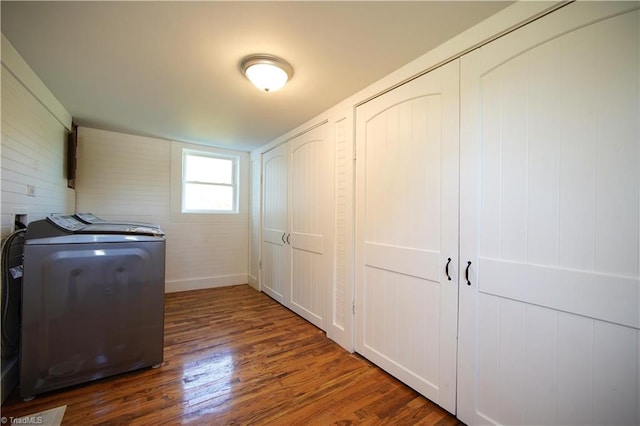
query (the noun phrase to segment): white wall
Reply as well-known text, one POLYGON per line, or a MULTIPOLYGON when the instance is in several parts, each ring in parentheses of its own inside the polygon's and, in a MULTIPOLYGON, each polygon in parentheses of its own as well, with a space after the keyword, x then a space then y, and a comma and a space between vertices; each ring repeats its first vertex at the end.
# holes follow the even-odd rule
POLYGON ((78 168, 76 181, 77 199, 77 211, 90 212, 106 219, 143 221, 159 224, 167 235, 166 269, 166 291, 171 292, 248 283, 249 199, 249 157, 247 153, 231 151, 161 139, 144 137, 80 127, 78 137, 78 168), (240 213, 213 215, 180 213, 181 161, 182 148, 235 154, 240 157, 240 213))
POLYGON ((26 214, 26 222, 44 218, 51 213, 68 213, 74 211, 75 191, 68 188, 65 174, 67 129, 71 127, 71 117, 28 66, 3 35, 2 39, 1 104, 2 119, 1 166, 1 233, 3 237, 11 231, 15 214, 26 214), (34 189, 34 193, 28 194, 28 185, 34 189))

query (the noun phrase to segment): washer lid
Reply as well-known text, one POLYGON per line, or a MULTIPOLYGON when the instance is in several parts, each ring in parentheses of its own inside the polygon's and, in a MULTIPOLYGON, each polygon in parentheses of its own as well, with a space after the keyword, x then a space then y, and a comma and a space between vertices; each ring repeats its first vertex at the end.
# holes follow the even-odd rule
POLYGON ((106 220, 96 216, 92 213, 87 212, 83 213, 79 211, 72 216, 85 224, 110 224, 123 225, 138 226, 146 228, 151 228, 160 229, 160 226, 155 224, 145 222, 129 221, 122 221, 106 220))
POLYGON ((103 223, 93 223, 85 226, 79 229, 74 231, 74 234, 123 234, 127 235, 131 234, 136 235, 141 235, 162 236, 165 234, 158 228, 129 224, 103 223))
POLYGON ((26 246, 40 245, 67 244, 92 244, 115 243, 140 242, 165 242, 164 237, 160 236, 141 235, 105 234, 66 234, 59 236, 50 237, 34 238, 25 241, 26 246))
POLYGON ((153 228, 145 227, 129 224, 98 224, 88 225, 84 224, 80 227, 70 226, 66 223, 61 224, 48 218, 29 223, 25 237, 25 244, 49 244, 72 243, 103 242, 128 241, 149 241, 141 237, 156 239, 160 239, 164 240, 164 233, 158 228, 153 228))

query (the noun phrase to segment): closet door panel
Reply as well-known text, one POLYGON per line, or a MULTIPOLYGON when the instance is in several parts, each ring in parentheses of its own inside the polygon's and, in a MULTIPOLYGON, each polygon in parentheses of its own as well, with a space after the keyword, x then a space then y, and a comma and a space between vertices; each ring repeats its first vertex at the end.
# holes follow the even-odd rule
POLYGON ((356 164, 356 350, 449 411, 455 412, 455 401, 457 304, 458 180, 458 62, 453 62, 356 108, 357 159, 356 164), (452 280, 447 280, 447 268, 452 280))
POLYGON ((640 136, 639 132, 640 16, 637 10, 622 13, 638 4, 572 4, 464 57, 461 74, 461 266, 469 277, 460 294, 459 399, 460 418, 467 424, 638 424, 639 414, 640 247, 640 136))
POLYGON ((289 299, 290 267, 290 250, 286 240, 288 229, 288 146, 285 144, 263 154, 263 220, 262 243, 262 290, 286 307, 289 299))
POLYGON ((291 309, 319 328, 324 329, 325 314, 328 296, 330 292, 329 267, 326 262, 328 257, 325 251, 325 235, 328 224, 328 193, 331 180, 331 170, 328 163, 326 124, 301 135, 290 141, 291 152, 290 156, 291 190, 291 234, 288 240, 292 252, 291 309))

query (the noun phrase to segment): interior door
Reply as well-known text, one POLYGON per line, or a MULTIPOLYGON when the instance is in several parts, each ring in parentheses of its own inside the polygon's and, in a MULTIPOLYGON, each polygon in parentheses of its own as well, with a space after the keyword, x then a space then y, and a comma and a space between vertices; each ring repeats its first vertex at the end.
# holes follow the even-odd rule
POLYGON ((458 100, 459 62, 454 61, 360 106, 356 110, 356 325, 356 348, 358 352, 449 411, 455 413, 457 314, 458 280, 457 274, 458 252, 458 172, 459 147, 458 130, 458 100))
POLYGON ((640 35, 638 10, 638 3, 577 3, 563 8, 464 57, 461 68, 461 249, 460 282, 460 316, 458 416, 466 424, 639 424, 639 330, 640 326, 639 235, 640 152, 639 117, 640 35))
POLYGON ((288 144, 283 144, 263 154, 263 220, 262 243, 262 290, 283 305, 288 306, 290 298, 290 246, 287 242, 288 230, 288 144))
POLYGON ((287 241, 290 245, 291 253, 291 292, 290 309, 321 329, 325 329, 325 315, 328 295, 330 291, 328 273, 330 269, 326 262, 328 258, 325 245, 325 234, 330 224, 326 208, 330 205, 328 194, 332 181, 331 170, 327 163, 328 156, 326 152, 327 143, 325 134, 327 125, 324 124, 289 141, 290 151, 290 181, 291 201, 290 224, 291 234, 287 241))

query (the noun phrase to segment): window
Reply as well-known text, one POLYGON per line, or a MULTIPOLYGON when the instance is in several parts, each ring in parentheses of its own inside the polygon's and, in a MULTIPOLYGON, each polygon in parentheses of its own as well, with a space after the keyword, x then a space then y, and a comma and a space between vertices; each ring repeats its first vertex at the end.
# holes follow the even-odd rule
POLYGON ((183 150, 182 185, 182 213, 238 213, 238 157, 234 156, 188 150, 183 150))

